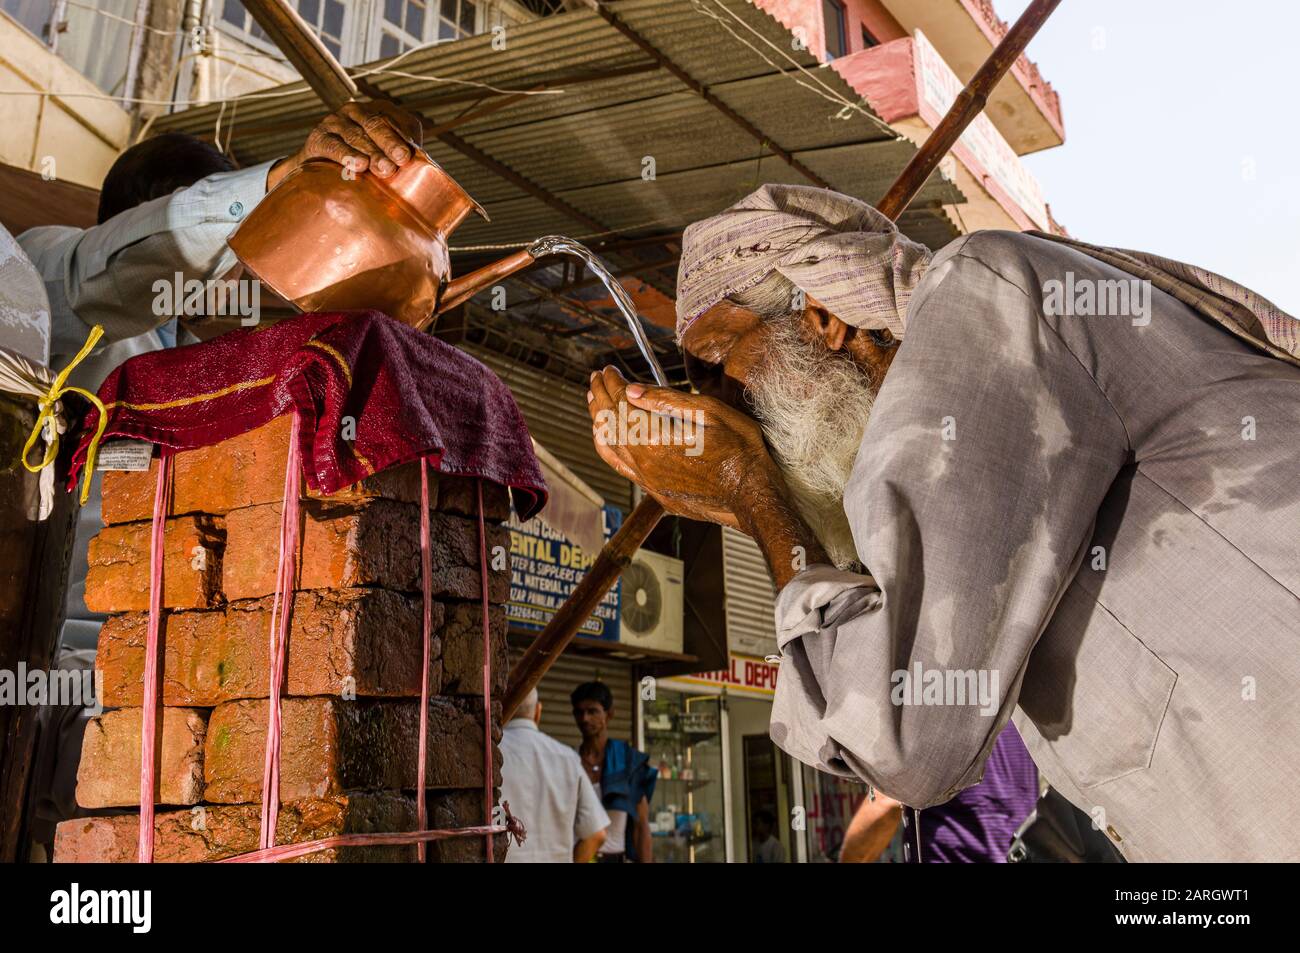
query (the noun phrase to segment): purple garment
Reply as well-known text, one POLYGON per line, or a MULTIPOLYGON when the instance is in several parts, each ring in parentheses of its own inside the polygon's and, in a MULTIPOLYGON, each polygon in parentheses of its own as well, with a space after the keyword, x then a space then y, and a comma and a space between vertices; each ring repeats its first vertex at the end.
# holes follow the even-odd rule
MULTIPOLYGON (((1034 763, 1013 724, 1008 723, 993 746, 981 782, 962 791, 949 802, 919 812, 921 859, 928 863, 1004 863, 1015 832, 1033 810, 1038 799, 1038 774, 1034 763)), ((912 824, 916 815, 909 810, 909 824, 904 834, 911 845, 910 854, 915 852, 916 834, 912 824)))

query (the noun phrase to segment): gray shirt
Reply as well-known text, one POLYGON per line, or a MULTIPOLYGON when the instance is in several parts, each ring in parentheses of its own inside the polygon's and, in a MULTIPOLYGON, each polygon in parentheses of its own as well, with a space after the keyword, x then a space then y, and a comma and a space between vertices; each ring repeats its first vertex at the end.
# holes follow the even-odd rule
POLYGON ((512 845, 507 855, 507 863, 572 863, 574 844, 606 828, 610 821, 575 751, 543 733, 529 717, 513 718, 505 727, 500 745, 503 757, 501 799, 509 804, 511 813, 523 822, 528 835, 523 846, 512 845))
POLYGON ((1013 718, 1043 776, 1094 819, 1129 860, 1300 860, 1300 504, 1300 369, 1249 347, 1167 294, 1150 288, 1147 314, 1069 315, 1044 305, 1050 282, 1069 279, 1075 287, 1132 277, 1068 247, 1014 233, 982 232, 957 240, 936 256, 911 299, 905 336, 868 423, 844 501, 859 555, 871 576, 812 565, 782 589, 775 608, 782 661, 772 716, 772 738, 789 753, 825 771, 862 779, 915 808, 939 804, 978 781, 1000 728, 1013 718))

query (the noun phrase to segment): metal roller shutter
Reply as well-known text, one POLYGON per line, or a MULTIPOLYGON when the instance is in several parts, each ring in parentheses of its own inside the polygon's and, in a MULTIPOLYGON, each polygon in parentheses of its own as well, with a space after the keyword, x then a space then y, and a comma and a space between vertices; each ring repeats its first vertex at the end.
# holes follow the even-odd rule
POLYGON ((586 401, 586 389, 519 364, 495 352, 470 344, 462 344, 462 348, 494 371, 511 389, 533 437, 611 504, 629 512, 632 502, 632 484, 620 476, 599 458, 593 446, 591 424, 586 401))
POLYGON ((775 591, 765 560, 757 544, 748 536, 728 527, 722 527, 723 539, 725 593, 725 611, 729 652, 761 657, 777 652, 774 618, 775 591))
MULTIPOLYGON (((581 743, 581 736, 573 720, 570 694, 578 685, 588 681, 599 680, 609 687, 614 697, 614 708, 609 731, 610 737, 635 742, 633 671, 626 663, 564 653, 557 659, 539 685, 539 695, 543 708, 540 729, 561 742, 576 749, 581 743)), ((511 646, 512 665, 523 655, 523 649, 511 646)))

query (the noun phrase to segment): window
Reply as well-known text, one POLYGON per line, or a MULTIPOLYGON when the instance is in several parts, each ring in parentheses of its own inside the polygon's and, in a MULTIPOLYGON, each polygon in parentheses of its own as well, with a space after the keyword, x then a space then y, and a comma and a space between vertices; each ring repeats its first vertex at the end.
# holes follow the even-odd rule
POLYGON ((222 22, 231 25, 244 34, 266 43, 270 43, 269 38, 243 6, 241 0, 223 0, 221 14, 222 22))
POLYGON ((476 25, 477 5, 475 0, 436 0, 439 8, 437 40, 454 40, 476 34, 476 25))
POLYGON ((379 57, 387 58, 428 42, 460 39, 477 33, 478 4, 474 0, 381 0, 379 57))
POLYGON ((49 39, 49 24, 54 6, 46 0, 3 0, 2 9, 34 35, 48 43, 49 39))
POLYGON ((317 34, 325 46, 337 58, 341 58, 344 32, 345 6, 340 0, 297 0, 296 6, 301 17, 317 34))
MULTIPOLYGON (((345 62, 343 52, 345 45, 345 23, 348 6, 341 0, 290 0, 298 13, 319 37, 326 48, 337 58, 345 62)), ((221 0, 220 22, 233 28, 238 37, 255 41, 269 51, 276 50, 269 38, 243 6, 242 0, 221 0)))
POLYGON ((824 23, 826 38, 826 49, 829 60, 843 56, 847 51, 846 17, 844 5, 840 0, 823 0, 824 23))
POLYGON ((106 93, 124 95, 135 8, 134 0, 79 0, 60 9, 49 0, 3 0, 2 9, 48 46, 55 49, 59 57, 106 93), (62 31, 51 33, 51 22, 56 13, 61 17, 62 31))
POLYGON ((425 43, 427 0, 383 0, 379 56, 388 58, 425 43))
MULTIPOLYGON (((416 47, 435 42, 460 39, 489 29, 489 10, 498 8, 481 0, 289 0, 302 18, 320 38, 325 47, 346 66, 378 58, 391 58, 416 47)), ((276 50, 239 0, 215 0, 222 31, 272 53, 276 50)), ((29 0, 0 0, 7 7, 29 0)), ((137 0, 115 0, 133 5, 137 0)))
POLYGON ((861 26, 862 49, 868 49, 880 45, 880 41, 878 40, 870 33, 865 24, 861 26))

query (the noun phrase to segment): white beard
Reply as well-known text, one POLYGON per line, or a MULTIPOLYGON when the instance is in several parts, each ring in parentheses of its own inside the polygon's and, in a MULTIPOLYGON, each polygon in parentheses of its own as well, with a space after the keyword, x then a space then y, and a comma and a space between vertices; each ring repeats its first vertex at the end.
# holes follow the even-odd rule
POLYGON ((778 330, 772 335, 766 360, 749 385, 748 393, 770 448, 785 477, 794 502, 837 568, 848 568, 859 560, 842 499, 874 400, 872 378, 843 351, 829 351, 821 341, 806 339, 794 316, 773 319, 778 330))

